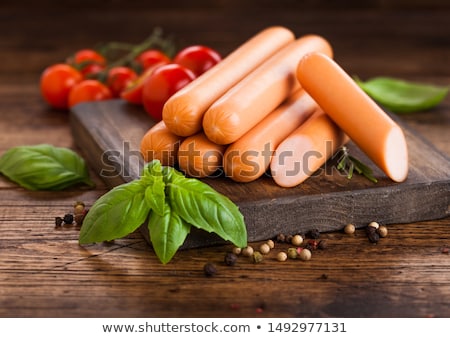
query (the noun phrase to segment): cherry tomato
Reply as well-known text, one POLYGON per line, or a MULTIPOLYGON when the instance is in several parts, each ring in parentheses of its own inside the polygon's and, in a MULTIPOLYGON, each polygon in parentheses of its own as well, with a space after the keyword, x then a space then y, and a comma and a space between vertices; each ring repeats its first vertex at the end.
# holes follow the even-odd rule
POLYGON ((155 49, 150 49, 143 52, 136 57, 136 60, 141 66, 144 71, 149 68, 155 66, 153 65, 164 63, 162 64, 167 64, 171 62, 170 58, 165 54, 159 50, 155 49))
POLYGON ((128 84, 128 85, 122 92, 120 96, 123 99, 129 102, 129 103, 141 105, 143 100, 142 97, 143 89, 145 81, 149 78, 155 69, 161 65, 157 64, 151 67, 146 70, 135 80, 128 84))
POLYGON ((101 83, 100 81, 92 79, 88 79, 81 82, 74 86, 70 92, 68 100, 69 107, 72 107, 77 104, 81 102, 85 102, 94 101, 104 100, 112 98, 112 94, 108 87, 101 83))
POLYGON ((138 76, 134 70, 128 67, 122 66, 112 67, 108 72, 106 83, 112 93, 113 97, 119 97, 122 91, 127 88, 129 84, 136 80, 138 76))
POLYGON ((173 62, 181 65, 193 71, 197 77, 221 61, 222 58, 218 52, 208 47, 200 45, 194 45, 185 48, 178 52, 176 56, 174 57, 173 62))
POLYGON ((71 66, 66 64, 57 64, 47 67, 42 74, 40 80, 40 86, 41 94, 48 104, 55 108, 62 109, 68 109, 68 99, 70 91, 76 84, 81 82, 83 78, 80 72, 71 66))
POLYGON ((187 68, 177 64, 168 64, 156 68, 149 78, 145 81, 143 89, 143 103, 145 111, 156 121, 160 121, 162 118, 162 112, 163 106, 169 97, 195 79, 195 74, 187 68))
POLYGON ((90 49, 83 49, 78 51, 74 54, 73 59, 69 60, 69 62, 79 69, 83 76, 87 77, 93 74, 95 74, 105 69, 106 60, 101 54, 94 50, 90 49))

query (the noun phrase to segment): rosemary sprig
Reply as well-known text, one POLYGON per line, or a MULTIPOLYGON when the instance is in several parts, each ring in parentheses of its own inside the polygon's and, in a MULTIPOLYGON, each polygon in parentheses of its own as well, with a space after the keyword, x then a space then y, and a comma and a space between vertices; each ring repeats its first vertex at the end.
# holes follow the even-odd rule
POLYGON ((338 158, 338 162, 336 166, 337 169, 346 173, 348 180, 352 178, 355 171, 359 174, 362 175, 372 182, 377 183, 378 181, 373 175, 372 169, 351 155, 350 155, 347 147, 343 145, 337 154, 338 158))

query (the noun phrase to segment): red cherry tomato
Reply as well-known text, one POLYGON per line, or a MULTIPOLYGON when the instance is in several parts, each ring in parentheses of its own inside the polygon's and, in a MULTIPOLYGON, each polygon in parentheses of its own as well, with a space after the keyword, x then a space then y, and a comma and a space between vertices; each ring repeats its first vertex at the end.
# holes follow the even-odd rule
POLYGON ((165 54, 159 50, 155 49, 150 49, 143 52, 136 57, 136 60, 141 66, 144 71, 149 68, 155 66, 153 65, 164 63, 162 64, 167 64, 171 62, 170 58, 165 54))
POLYGON ((108 87, 101 83, 100 81, 92 79, 88 79, 81 82, 74 86, 70 92, 68 102, 70 108, 79 103, 82 102, 96 101, 110 99, 112 98, 112 94, 108 87))
POLYGON ((177 64, 168 64, 156 68, 151 76, 145 81, 143 89, 143 103, 145 111, 156 121, 160 121, 162 118, 162 107, 169 97, 195 79, 195 74, 187 68, 177 64))
POLYGON ((83 76, 87 77, 93 74, 95 74, 105 69, 106 60, 101 54, 94 50, 90 49, 83 49, 78 51, 74 54, 73 59, 69 60, 69 62, 79 69, 83 76))
POLYGON ((159 65, 154 65, 156 66, 151 67, 146 70, 136 79, 130 83, 128 85, 125 89, 121 92, 120 97, 130 103, 135 104, 142 105, 142 96, 144 84, 146 80, 150 77, 153 72, 159 65))
POLYGON ((55 108, 62 109, 68 109, 68 99, 70 91, 76 84, 81 82, 83 78, 80 72, 71 66, 66 64, 56 64, 46 68, 43 72, 40 79, 40 86, 41 94, 48 104, 55 108))
POLYGON ((199 45, 194 45, 185 48, 178 52, 176 56, 174 57, 173 62, 181 65, 193 71, 197 77, 221 61, 222 58, 218 52, 208 47, 199 45))
POLYGON ((128 67, 122 66, 112 67, 108 72, 106 83, 112 93, 113 97, 119 97, 122 91, 127 88, 129 84, 136 80, 138 76, 134 70, 128 67))

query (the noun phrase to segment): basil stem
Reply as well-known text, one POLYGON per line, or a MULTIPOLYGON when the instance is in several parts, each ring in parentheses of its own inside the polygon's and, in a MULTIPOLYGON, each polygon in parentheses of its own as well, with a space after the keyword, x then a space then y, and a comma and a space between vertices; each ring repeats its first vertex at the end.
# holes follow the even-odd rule
POLYGON ((426 110, 434 107, 440 103, 446 96, 449 90, 449 87, 438 86, 405 81, 389 77, 377 77, 364 82, 357 78, 355 78, 356 83, 371 97, 387 109, 395 113, 408 113, 426 110))
POLYGON ((229 198, 219 193, 208 185, 196 179, 184 177, 176 174, 171 176, 171 180, 167 183, 168 195, 173 210, 189 223, 199 228, 209 232, 214 232, 224 239, 230 241, 238 247, 244 247, 247 243, 247 234, 243 217, 238 208, 229 198))
POLYGON ((79 244, 85 244, 106 241, 117 239, 125 236, 136 230, 138 227, 144 223, 151 209, 145 199, 145 193, 146 187, 139 179, 131 182, 120 185, 114 188, 99 198, 90 209, 83 221, 79 237, 79 244))
POLYGON ((71 150, 66 148, 56 147, 46 144, 12 147, 0 158, 0 172, 12 181, 29 190, 62 190, 76 184, 83 183, 91 187, 94 185, 89 176, 88 170, 85 161, 78 154, 71 150))
POLYGON ((172 258, 178 249, 184 242, 190 231, 191 225, 186 222, 177 214, 171 209, 170 205, 166 204, 163 215, 151 212, 149 219, 148 226, 150 239, 154 250, 160 261, 164 264, 168 263, 172 258))

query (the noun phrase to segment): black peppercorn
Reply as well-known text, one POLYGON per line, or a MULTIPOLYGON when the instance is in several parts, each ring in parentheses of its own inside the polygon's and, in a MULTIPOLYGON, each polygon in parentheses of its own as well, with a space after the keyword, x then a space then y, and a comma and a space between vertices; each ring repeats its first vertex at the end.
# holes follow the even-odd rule
POLYGON ((378 235, 377 229, 371 226, 367 226, 366 229, 366 234, 368 238, 371 243, 376 243, 379 241, 380 237, 379 233, 378 235))
POLYGON ((320 231, 317 229, 312 229, 308 231, 307 236, 312 239, 318 239, 320 236, 320 231))
POLYGON ((72 224, 73 224, 74 218, 73 214, 65 214, 63 218, 64 223, 69 225, 72 224))
POLYGON ((61 226, 63 222, 63 218, 58 216, 59 217, 55 217, 55 225, 56 227, 60 227, 61 226))
POLYGON ((280 243, 284 243, 286 239, 286 236, 283 234, 281 233, 277 235, 276 241, 280 243))
POLYGON ((207 277, 211 277, 215 275, 217 273, 217 269, 215 265, 212 263, 206 263, 203 268, 204 273, 207 277))
POLYGON ((235 265, 237 260, 237 256, 233 253, 232 252, 227 252, 224 258, 224 261, 227 266, 233 266, 235 265))

